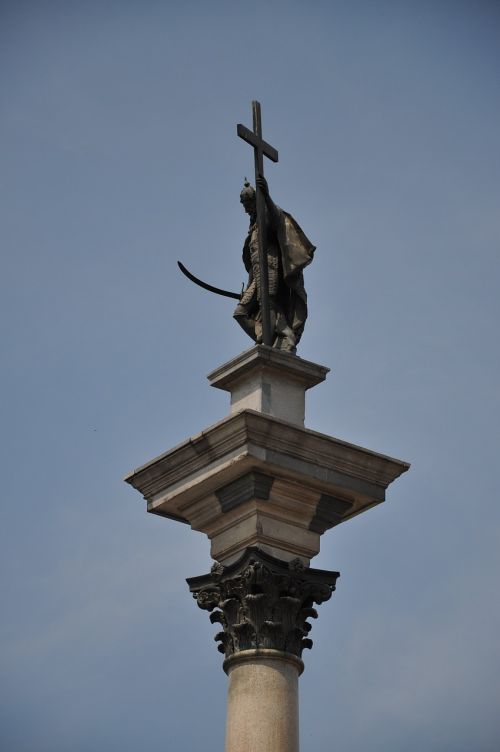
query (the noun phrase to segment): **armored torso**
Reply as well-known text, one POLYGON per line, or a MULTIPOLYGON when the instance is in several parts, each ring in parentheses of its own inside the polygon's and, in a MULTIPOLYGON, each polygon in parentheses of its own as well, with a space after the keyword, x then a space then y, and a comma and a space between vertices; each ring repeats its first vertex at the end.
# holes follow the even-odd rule
MULTIPOLYGON (((255 221, 250 227, 248 235, 245 243, 244 253, 248 248, 248 257, 250 262, 252 282, 244 293, 241 303, 249 302, 250 298, 256 293, 258 302, 260 302, 260 269, 259 258, 258 227, 255 221)), ((271 233, 267 240, 266 246, 267 257, 269 295, 273 296, 277 295, 279 283, 279 253, 277 244, 271 233)))

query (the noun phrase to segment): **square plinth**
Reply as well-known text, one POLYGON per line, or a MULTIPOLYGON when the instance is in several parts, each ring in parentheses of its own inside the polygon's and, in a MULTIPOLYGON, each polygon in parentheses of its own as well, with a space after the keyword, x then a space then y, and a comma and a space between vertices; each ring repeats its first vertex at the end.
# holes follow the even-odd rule
POLYGON ((255 410, 300 426, 304 426, 305 418, 305 392, 312 387, 324 381, 329 370, 327 367, 303 359, 288 352, 281 351, 262 345, 256 345, 221 366, 208 375, 210 386, 230 392, 231 414, 247 409, 255 410))
POLYGON ((125 480, 144 495, 149 512, 190 524, 193 529, 204 532, 210 539, 212 557, 225 564, 232 562, 249 546, 255 546, 276 557, 287 560, 299 557, 306 563, 319 551, 320 535, 326 530, 384 501, 387 486, 410 467, 407 463, 302 427, 261 412, 245 409, 233 414, 131 473, 125 480))

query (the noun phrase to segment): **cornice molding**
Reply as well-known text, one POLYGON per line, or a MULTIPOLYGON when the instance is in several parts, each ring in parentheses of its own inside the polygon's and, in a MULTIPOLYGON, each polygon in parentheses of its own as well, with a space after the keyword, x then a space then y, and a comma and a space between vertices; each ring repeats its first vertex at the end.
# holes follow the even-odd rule
MULTIPOLYGON (((382 501, 386 487, 410 467, 407 463, 311 430, 298 427, 261 413, 247 410, 228 417, 129 474, 124 480, 141 492, 147 501, 152 501, 157 494, 173 493, 183 480, 189 479, 190 486, 194 485, 198 475, 205 475, 212 467, 215 471, 218 463, 231 461, 238 457, 255 459, 257 468, 259 462, 269 464, 289 470, 299 479, 304 476, 328 494, 332 485, 346 486, 349 478, 359 481, 359 491, 367 496, 374 495, 374 501, 382 501)), ((213 490, 217 488, 216 481, 213 490)))

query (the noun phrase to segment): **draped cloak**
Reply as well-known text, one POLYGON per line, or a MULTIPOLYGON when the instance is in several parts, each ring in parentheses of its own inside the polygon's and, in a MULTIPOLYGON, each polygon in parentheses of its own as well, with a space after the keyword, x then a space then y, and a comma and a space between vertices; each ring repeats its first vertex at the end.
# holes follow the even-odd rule
MULTIPOLYGON (((266 246, 266 256, 268 260, 268 271, 275 252, 278 262, 278 286, 276 301, 284 315, 298 342, 302 334, 307 316, 307 295, 304 287, 303 270, 313 259, 315 247, 309 240, 298 224, 290 214, 275 206, 275 211, 271 212, 266 209, 266 225, 267 229, 266 246)), ((239 308, 244 308, 250 318, 260 318, 260 295, 257 286, 257 280, 253 279, 250 246, 250 240, 254 225, 252 225, 243 248, 243 261, 246 269, 250 276, 247 287, 243 294, 239 308)))

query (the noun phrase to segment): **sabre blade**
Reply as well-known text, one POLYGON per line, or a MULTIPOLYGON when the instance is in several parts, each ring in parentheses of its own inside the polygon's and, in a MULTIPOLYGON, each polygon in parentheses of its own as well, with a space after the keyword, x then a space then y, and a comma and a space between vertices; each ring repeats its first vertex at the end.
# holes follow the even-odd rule
POLYGON ((232 298, 239 301, 241 297, 239 294, 224 290, 216 287, 204 282, 191 273, 180 261, 177 261, 178 266, 182 273, 191 281, 197 285, 209 291, 222 296, 232 298))

